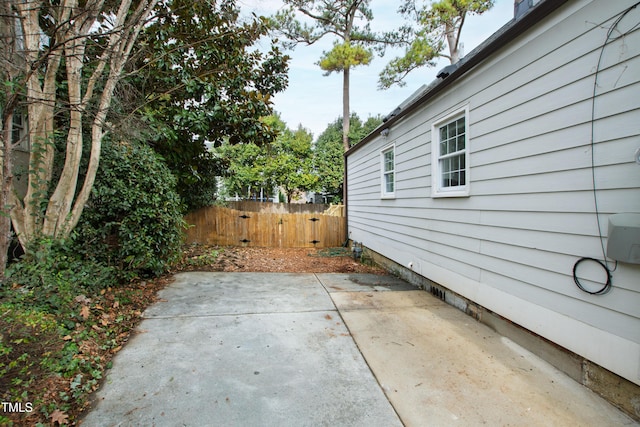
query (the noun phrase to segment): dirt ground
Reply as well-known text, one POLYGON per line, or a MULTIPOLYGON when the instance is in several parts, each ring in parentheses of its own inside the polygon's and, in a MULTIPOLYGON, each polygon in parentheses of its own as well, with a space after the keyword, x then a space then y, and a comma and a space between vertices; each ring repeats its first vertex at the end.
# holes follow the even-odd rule
POLYGON ((353 259, 350 248, 325 248, 321 249, 309 248, 267 248, 245 247, 219 247, 194 245, 185 249, 183 261, 180 267, 180 271, 214 271, 237 272, 303 272, 326 273, 330 272, 341 273, 362 273, 385 274, 384 270, 373 266, 367 265, 353 259))

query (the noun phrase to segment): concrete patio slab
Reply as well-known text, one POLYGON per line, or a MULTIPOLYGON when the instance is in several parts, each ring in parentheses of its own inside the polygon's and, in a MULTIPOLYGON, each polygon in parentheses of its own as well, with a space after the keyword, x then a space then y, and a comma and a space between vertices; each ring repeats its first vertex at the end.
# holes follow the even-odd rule
POLYGON ((317 277, 329 292, 352 291, 393 291, 416 290, 416 287, 397 277, 388 275, 381 275, 354 273, 316 273, 317 277))
POLYGON ((191 272, 176 275, 174 283, 158 293, 161 302, 150 307, 144 313, 145 318, 184 316, 202 316, 228 314, 251 313, 298 312, 314 310, 336 310, 331 299, 313 274, 273 273, 225 273, 191 272))
POLYGON ((401 426, 399 419, 366 364, 325 290, 313 274, 188 273, 177 275, 175 282, 159 294, 163 300, 148 309, 136 335, 116 357, 103 388, 97 393, 95 408, 82 420, 84 426, 401 426))
POLYGON ((160 301, 148 309, 135 335, 114 360, 113 368, 107 373, 107 381, 95 397, 93 410, 83 419, 82 426, 452 426, 494 425, 499 426, 621 426, 638 424, 581 385, 472 318, 427 293, 389 276, 339 274, 223 273, 184 273, 176 275, 175 282, 159 293, 160 301))
POLYGON ((628 417, 594 393, 532 354, 463 313, 423 291, 405 292, 366 292, 332 292, 331 296, 356 342, 386 394, 406 426, 492 425, 497 426, 597 426, 638 425, 628 417))

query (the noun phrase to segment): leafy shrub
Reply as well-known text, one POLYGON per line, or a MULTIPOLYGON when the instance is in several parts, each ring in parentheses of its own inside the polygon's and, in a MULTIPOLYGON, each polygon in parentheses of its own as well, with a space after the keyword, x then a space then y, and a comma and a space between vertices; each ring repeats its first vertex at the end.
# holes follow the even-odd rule
POLYGON ((109 266, 117 267, 126 280, 137 276, 158 275, 167 270, 169 266, 179 258, 184 228, 180 199, 175 190, 176 181, 167 167, 152 149, 143 145, 106 142, 103 147, 100 167, 91 196, 76 230, 74 239, 78 251, 88 258, 109 266))
POLYGON ((206 152, 195 159, 189 164, 173 167, 172 172, 178 177, 176 189, 188 211, 195 210, 202 207, 214 205, 218 198, 218 189, 217 176, 221 176, 226 171, 224 161, 213 156, 211 152, 206 152))
POLYGON ((117 274, 115 268, 103 265, 91 260, 83 260, 75 252, 73 243, 69 241, 55 241, 48 239, 39 239, 29 247, 29 255, 23 256, 20 261, 9 266, 6 273, 6 280, 4 286, 0 287, 0 299, 8 293, 14 301, 21 301, 25 306, 37 308, 48 313, 55 313, 71 303, 72 299, 81 293, 96 294, 107 287, 117 284, 116 280, 117 274), (9 284, 20 287, 18 291, 9 290, 9 284))

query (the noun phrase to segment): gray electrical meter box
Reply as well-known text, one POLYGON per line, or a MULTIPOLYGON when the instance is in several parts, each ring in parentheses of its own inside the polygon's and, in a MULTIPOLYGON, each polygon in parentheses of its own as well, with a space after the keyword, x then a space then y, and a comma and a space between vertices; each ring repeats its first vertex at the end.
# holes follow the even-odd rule
POLYGON ((608 228, 607 257, 622 262, 627 263, 640 264, 640 214, 632 213, 625 213, 621 214, 614 214, 609 217, 608 228))

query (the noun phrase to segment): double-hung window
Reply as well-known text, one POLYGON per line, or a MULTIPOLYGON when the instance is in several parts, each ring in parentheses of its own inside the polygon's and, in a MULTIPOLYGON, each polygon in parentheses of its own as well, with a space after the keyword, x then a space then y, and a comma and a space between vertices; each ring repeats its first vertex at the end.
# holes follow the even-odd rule
POLYGON ((393 145, 382 150, 381 154, 382 188, 381 196, 384 198, 393 198, 395 195, 395 148, 393 145))
POLYGON ((469 145, 468 122, 468 109, 464 108, 444 117, 433 124, 432 129, 432 197, 463 197, 469 195, 469 145))

